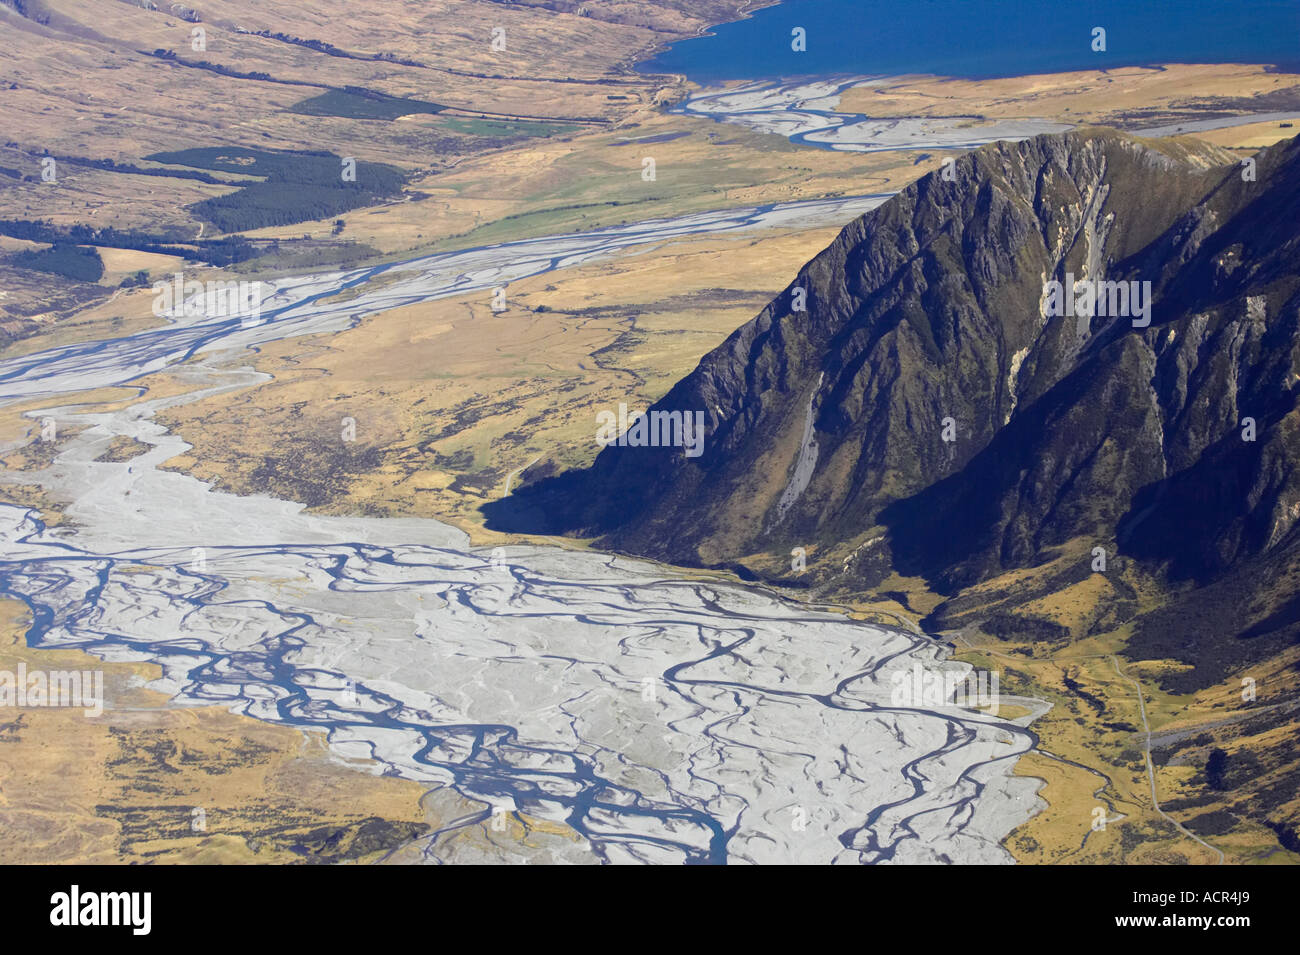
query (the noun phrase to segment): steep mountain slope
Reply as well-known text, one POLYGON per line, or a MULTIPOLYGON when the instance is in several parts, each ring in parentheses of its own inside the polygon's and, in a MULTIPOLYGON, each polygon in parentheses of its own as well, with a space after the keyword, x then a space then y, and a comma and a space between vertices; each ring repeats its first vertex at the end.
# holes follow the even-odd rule
MULTIPOLYGON (((1267 655, 1293 640, 1300 611, 1289 582, 1300 565, 1300 487, 1295 384, 1300 378, 1297 326, 1300 315, 1300 144, 1291 139, 1257 155, 1252 176, 1231 153, 1195 143, 1142 141, 1109 131, 1086 130, 978 149, 849 225, 764 311, 707 356, 652 411, 703 411, 707 432, 703 455, 688 457, 677 447, 607 447, 587 471, 535 483, 490 513, 498 526, 599 535, 601 545, 685 563, 778 567, 797 546, 808 551, 808 575, 823 591, 864 592, 893 572, 924 578, 949 600, 926 625, 953 626, 964 587, 1079 551, 1085 576, 1092 546, 1121 557, 1171 590, 1195 588, 1216 607, 1228 602, 1214 654, 1187 655, 1203 672, 1187 679, 1200 686, 1222 678, 1225 668, 1267 655), (1049 282, 1075 280, 1136 282, 1138 315, 1045 315, 1049 282)), ((1166 646, 1182 615, 1139 619, 1135 638, 1186 656, 1186 645, 1166 646)), ((1103 623, 1110 626, 1151 609, 1129 599, 1103 623)))

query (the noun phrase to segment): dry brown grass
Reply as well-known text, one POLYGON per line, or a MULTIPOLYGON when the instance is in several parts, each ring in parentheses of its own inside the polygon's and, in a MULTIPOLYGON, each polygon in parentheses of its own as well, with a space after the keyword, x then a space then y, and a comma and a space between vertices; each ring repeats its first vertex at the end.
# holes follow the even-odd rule
POLYGON ((615 124, 678 86, 676 78, 640 75, 627 68, 661 44, 699 33, 707 24, 730 18, 744 5, 740 0, 645 0, 599 4, 590 16, 481 0, 365 4, 339 17, 336 4, 321 0, 232 0, 202 11, 206 50, 192 50, 192 25, 169 13, 112 0, 31 0, 27 6, 50 21, 44 25, 0 4, 7 37, 0 58, 6 140, 17 146, 0 148, 0 164, 36 176, 37 182, 20 183, 0 176, 0 216, 111 224, 119 228, 195 224, 181 206, 228 189, 191 181, 111 173, 65 163, 56 188, 39 182, 39 158, 46 149, 52 154, 136 162, 151 152, 217 144, 319 150, 415 169, 445 168, 459 158, 499 147, 499 139, 458 131, 442 116, 422 116, 400 122, 298 114, 289 107, 332 88, 352 87, 442 104, 463 117, 483 114, 574 120, 592 128, 615 124), (258 30, 332 44, 350 56, 331 56, 302 45, 255 35, 258 30), (184 65, 203 62, 269 79, 234 77, 184 65), (492 30, 506 30, 506 52, 492 50, 492 30), (173 50, 175 62, 151 56, 153 50, 173 50))
POLYGON ((509 311, 494 316, 486 293, 402 308, 371 317, 350 332, 278 343, 263 348, 256 363, 276 380, 243 392, 176 408, 163 419, 196 450, 168 464, 238 491, 272 493, 300 500, 318 490, 308 485, 266 487, 266 461, 338 447, 342 417, 356 420, 358 461, 369 448, 376 452, 317 503, 328 510, 438 517, 482 535, 479 505, 504 493, 509 474, 529 465, 564 467, 586 464, 599 449, 595 442, 596 412, 625 402, 634 409, 656 400, 707 351, 755 313, 791 277, 790 269, 829 242, 834 230, 678 241, 663 248, 514 283, 508 290, 509 311))
POLYGON ((1038 117, 1077 124, 1123 126, 1157 126, 1211 111, 1224 115, 1300 108, 1300 76, 1276 72, 1263 65, 1196 65, 1174 64, 1158 67, 1142 67, 1036 75, 998 79, 960 80, 929 76, 910 77, 873 87, 859 87, 844 92, 839 107, 848 112, 863 112, 875 116, 976 116, 990 118, 1038 117), (1273 104, 1290 97, 1291 106, 1273 104))

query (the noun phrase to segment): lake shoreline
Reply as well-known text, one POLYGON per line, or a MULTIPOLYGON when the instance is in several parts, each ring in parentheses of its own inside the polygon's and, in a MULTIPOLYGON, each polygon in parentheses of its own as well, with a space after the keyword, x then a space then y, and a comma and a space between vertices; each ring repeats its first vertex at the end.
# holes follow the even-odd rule
POLYGON ((837 74, 899 75, 925 74, 971 80, 990 80, 1100 68, 1115 69, 1166 64, 1267 63, 1284 72, 1300 73, 1300 53, 1279 38, 1300 33, 1300 10, 1259 0, 1234 13, 1254 20, 1251 33, 1224 44, 1221 7, 1207 2, 1188 2, 1171 23, 1167 11, 1135 8, 1119 0, 1098 0, 1085 12, 1065 0, 1051 0, 1013 10, 978 8, 958 0, 929 0, 908 5, 907 0, 809 0, 747 8, 742 16, 712 26, 699 35, 670 43, 635 65, 638 73, 680 76, 702 87, 733 81, 797 81, 837 74))

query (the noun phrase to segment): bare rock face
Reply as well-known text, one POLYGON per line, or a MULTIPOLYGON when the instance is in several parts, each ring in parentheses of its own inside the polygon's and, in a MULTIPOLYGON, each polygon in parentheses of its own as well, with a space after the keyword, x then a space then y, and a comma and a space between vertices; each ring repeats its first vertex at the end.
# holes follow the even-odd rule
POLYGON ((521 493, 539 529, 595 534, 609 547, 691 564, 720 564, 803 546, 834 554, 870 541, 879 559, 849 565, 854 586, 868 589, 890 570, 923 577, 947 594, 1012 568, 1041 564, 1066 540, 1090 538, 1160 567, 1173 579, 1207 583, 1245 564, 1297 550, 1300 489, 1295 385, 1300 379, 1297 324, 1300 319, 1300 144, 1291 139, 1259 154, 1251 171, 1230 153, 1203 144, 1140 140, 1109 131, 1086 130, 985 147, 928 176, 848 226, 765 310, 708 355, 651 410, 705 412, 705 453, 693 458, 664 447, 607 447, 587 471, 537 483, 521 493), (1103 303, 1059 314, 1072 282, 1092 283, 1103 303))

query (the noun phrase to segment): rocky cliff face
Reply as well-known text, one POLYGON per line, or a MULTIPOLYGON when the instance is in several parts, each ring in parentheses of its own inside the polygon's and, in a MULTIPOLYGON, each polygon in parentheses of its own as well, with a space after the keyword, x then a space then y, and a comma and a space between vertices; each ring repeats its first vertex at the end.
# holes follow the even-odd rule
POLYGON ((764 311, 701 361, 653 410, 705 412, 705 453, 693 459, 670 447, 607 447, 588 470, 526 488, 516 503, 544 516, 534 528, 597 534, 603 545, 680 562, 714 564, 787 553, 797 545, 834 559, 844 587, 870 588, 889 570, 922 577, 947 594, 1010 569, 1042 563, 1069 541, 1092 541, 1159 568, 1170 579, 1207 584, 1251 563, 1300 551, 1296 384, 1300 379, 1300 147, 1294 139, 1258 154, 1252 176, 1232 154, 1204 145, 1136 140, 1110 131, 1082 131, 983 148, 936 172, 850 225, 764 311), (1092 314, 1053 314, 1072 282, 1105 284, 1092 314))

